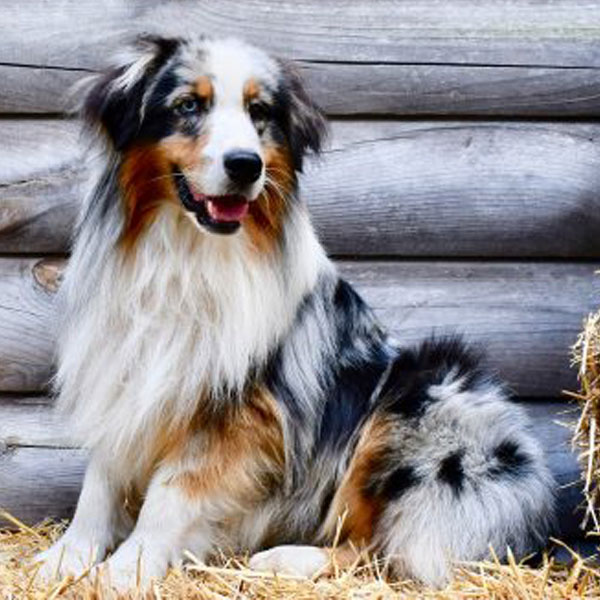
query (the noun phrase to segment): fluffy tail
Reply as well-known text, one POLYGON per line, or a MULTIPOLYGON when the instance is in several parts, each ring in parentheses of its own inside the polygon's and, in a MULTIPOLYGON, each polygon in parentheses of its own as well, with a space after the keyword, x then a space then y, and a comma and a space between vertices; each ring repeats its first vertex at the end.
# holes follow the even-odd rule
POLYGON ((371 474, 370 491, 385 497, 385 509, 378 524, 376 535, 378 545, 400 572, 417 577, 431 584, 441 584, 449 578, 453 562, 479 560, 489 554, 490 546, 499 556, 505 556, 508 546, 518 556, 535 550, 545 543, 553 518, 555 484, 525 411, 509 400, 503 387, 482 369, 479 355, 455 338, 428 341, 416 349, 402 352, 392 365, 379 397, 377 411, 394 422, 394 432, 385 461, 371 474))

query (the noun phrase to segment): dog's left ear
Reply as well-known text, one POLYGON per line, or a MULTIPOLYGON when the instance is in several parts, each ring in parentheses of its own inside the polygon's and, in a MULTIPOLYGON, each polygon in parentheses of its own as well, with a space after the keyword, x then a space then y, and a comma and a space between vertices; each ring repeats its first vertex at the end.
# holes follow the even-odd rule
POLYGON ((92 126, 99 126, 108 136, 117 150, 122 150, 136 137, 142 122, 144 96, 153 75, 174 55, 181 43, 180 39, 152 36, 139 36, 128 49, 127 53, 122 56, 118 65, 113 67, 94 79, 83 101, 81 112, 84 119, 92 126))
POLYGON ((298 171, 302 171, 303 161, 304 156, 310 151, 318 153, 327 134, 327 124, 323 112, 307 93, 303 80, 297 68, 292 63, 281 60, 279 61, 282 78, 280 91, 285 101, 287 116, 287 136, 294 163, 294 168, 298 171))

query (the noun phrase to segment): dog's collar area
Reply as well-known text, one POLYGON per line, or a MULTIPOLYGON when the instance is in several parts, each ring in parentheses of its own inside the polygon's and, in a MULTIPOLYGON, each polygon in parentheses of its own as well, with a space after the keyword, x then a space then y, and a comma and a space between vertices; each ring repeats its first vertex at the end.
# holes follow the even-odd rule
MULTIPOLYGON (((173 176, 178 194, 181 202, 185 209, 194 214, 198 223, 213 233, 224 235, 235 233, 241 227, 241 221, 234 218, 223 220, 212 217, 207 206, 208 200, 200 198, 193 193, 183 173, 178 168, 173 167, 173 176)), ((233 196, 231 200, 227 199, 222 204, 232 203, 233 207, 232 214, 239 213, 240 219, 244 216, 247 209, 247 200, 233 196)))

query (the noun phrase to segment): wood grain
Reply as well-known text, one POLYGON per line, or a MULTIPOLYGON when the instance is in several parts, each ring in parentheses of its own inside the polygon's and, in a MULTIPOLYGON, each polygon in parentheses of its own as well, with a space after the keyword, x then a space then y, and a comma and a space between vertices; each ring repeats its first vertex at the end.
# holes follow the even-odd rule
POLYGON ((59 519, 71 517, 76 504, 83 477, 86 461, 86 452, 78 449, 57 449, 38 447, 9 447, 0 450, 0 507, 25 522, 31 524, 39 522, 48 517, 59 519))
MULTIPOLYGON (((482 345, 489 354, 491 366, 512 386, 518 395, 555 397, 565 388, 576 389, 575 373, 569 366, 569 348, 575 339, 585 315, 596 308, 600 290, 600 278, 593 276, 600 264, 473 262, 355 262, 343 261, 338 264, 343 275, 353 282, 386 326, 390 327, 402 344, 412 344, 433 333, 463 333, 471 340, 482 345)), ((0 390, 24 392, 41 390, 51 377, 54 348, 55 306, 55 290, 59 282, 60 267, 55 259, 5 259, 0 259, 0 390)))
POLYGON ((600 159, 599 130, 592 126, 515 123, 467 123, 438 121, 411 123, 390 122, 368 123, 340 123, 333 127, 333 149, 304 179, 303 196, 308 199, 328 251, 338 255, 367 255, 384 254, 406 256, 549 257, 600 256, 600 159))
POLYGON ((402 344, 416 343, 433 331, 437 334, 464 333, 467 339, 480 345, 489 356, 490 364, 519 396, 557 396, 562 389, 576 389, 575 375, 569 365, 569 350, 581 328, 582 316, 596 309, 600 295, 600 279, 592 274, 598 266, 590 264, 477 262, 418 262, 344 262, 340 264, 341 272, 354 284, 385 325, 391 329, 402 344))
MULTIPOLYGON (((338 256, 361 254, 412 257, 600 257, 600 125, 575 123, 477 122, 445 121, 384 121, 334 121, 329 148, 321 160, 311 162, 302 181, 302 196, 309 202, 316 226, 329 253, 338 256)), ((67 120, 0 120, 0 167, 0 253, 65 253, 82 192, 80 187, 85 175, 76 123, 67 120)))
POLYGON ((41 253, 64 252, 67 248, 82 194, 79 187, 84 173, 82 161, 82 144, 79 135, 79 126, 71 121, 35 120, 0 120, 0 138, 3 142, 0 146, 0 252, 41 253))
POLYGON ((0 63, 51 68, 60 67, 68 69, 90 69, 106 60, 107 54, 115 50, 115 45, 134 28, 144 29, 144 25, 140 20, 145 10, 159 2, 148 0, 107 0, 99 2, 95 0, 63 0, 59 3, 49 3, 45 0, 33 0, 23 4, 3 3, 0 30, 0 63))
POLYGON ((27 390, 37 390, 47 385, 51 376, 55 337, 56 316, 54 305, 55 295, 53 282, 44 288, 44 282, 48 280, 47 275, 54 271, 55 262, 51 260, 22 260, 0 259, 0 390, 16 391, 27 390))
POLYGON ((44 396, 27 397, 4 395, 0 395, 0 448, 19 446, 54 448, 63 448, 76 447, 69 437, 63 416, 52 409, 52 400, 44 396))
POLYGON ((540 10, 537 0, 439 2, 432 0, 402 3, 391 0, 311 1, 303 2, 265 0, 220 2, 183 0, 169 3, 113 0, 107 5, 88 0, 62 2, 51 10, 40 0, 27 3, 4 8, 0 34, 0 112, 58 112, 65 109, 64 91, 86 71, 102 68, 108 53, 133 32, 152 31, 179 35, 183 14, 187 31, 242 37, 280 55, 300 61, 315 96, 330 114, 408 114, 597 116, 600 112, 600 1, 574 2, 558 0, 540 10))
POLYGON ((165 32, 180 33, 182 16, 187 30, 216 35, 240 35, 284 56, 313 61, 344 61, 350 59, 357 62, 522 65, 589 67, 600 67, 600 49, 597 44, 600 27, 600 3, 596 0, 575 3, 570 0, 556 0, 543 6, 536 0, 465 0, 440 3, 436 0, 416 0, 409 3, 392 0, 307 0, 301 4, 291 0, 222 0, 217 3, 207 0, 180 0, 166 4, 157 0, 112 0, 105 2, 90 0, 64 0, 50 9, 44 0, 31 0, 24 4, 4 6, 0 42, 0 62, 76 68, 94 68, 111 46, 112 39, 105 35, 153 28, 165 32))
POLYGON ((13 114, 56 114, 68 112, 75 107, 75 98, 71 92, 76 83, 86 76, 91 75, 88 71, 53 68, 0 64, 0 113, 13 114))
MULTIPOLYGON (((57 437, 50 439, 42 434, 42 429, 49 416, 48 404, 42 409, 42 400, 22 400, 14 404, 13 411, 9 410, 12 401, 5 399, 0 402, 0 495, 0 506, 27 523, 36 523, 47 517, 64 518, 71 516, 80 486, 85 465, 85 451, 53 447, 59 439, 67 440, 65 432, 60 433, 55 421, 51 428, 56 429, 57 437), (25 403, 36 402, 36 411, 27 410, 25 403), (6 426, 3 417, 7 417, 11 425, 6 426), (17 440, 28 447, 14 445, 17 440)), ((569 407, 563 403, 540 402, 536 403, 524 403, 533 421, 533 431, 545 448, 549 463, 559 485, 564 486, 579 480, 579 471, 575 457, 569 447, 569 431, 555 421, 563 422, 572 418, 567 412, 569 407)), ((579 515, 574 512, 581 500, 580 486, 570 485, 559 490, 558 504, 560 515, 560 537, 565 538, 579 535, 579 515)))
MULTIPOLYGON (((378 115, 405 116, 421 115, 540 117, 600 117, 600 68, 499 67, 448 65, 386 65, 319 63, 299 61, 309 92, 329 116, 378 115)), ((78 100, 77 95, 71 92, 77 82, 90 75, 86 70, 0 65, 0 113, 55 114, 72 111, 78 100)))
POLYGON ((400 116, 429 115, 466 116, 554 117, 594 117, 600 115, 600 68, 550 68, 507 66, 418 65, 379 65, 304 63, 299 64, 312 94, 328 114, 333 116, 370 114, 400 116))

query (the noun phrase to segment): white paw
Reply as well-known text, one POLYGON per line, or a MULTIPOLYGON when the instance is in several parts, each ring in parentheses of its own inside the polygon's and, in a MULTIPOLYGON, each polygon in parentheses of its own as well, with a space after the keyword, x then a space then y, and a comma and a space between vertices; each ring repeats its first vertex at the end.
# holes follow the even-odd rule
POLYGON ((48 549, 36 555, 34 559, 34 563, 42 563, 38 571, 38 577, 44 581, 50 581, 62 578, 67 575, 78 576, 93 566, 96 562, 104 557, 104 552, 100 554, 93 544, 79 540, 66 540, 63 538, 48 549))
POLYGON ((168 559, 150 550, 143 550, 139 544, 132 541, 127 541, 106 561, 98 566, 94 574, 98 573, 101 581, 109 585, 118 592, 125 592, 132 589, 147 590, 154 579, 163 577, 167 573, 168 559))
POLYGON ((285 545, 283 546, 277 546, 268 550, 260 552, 252 556, 249 562, 250 569, 258 571, 307 577, 312 577, 324 569, 329 565, 330 560, 328 552, 321 548, 310 546, 303 546, 285 545))

